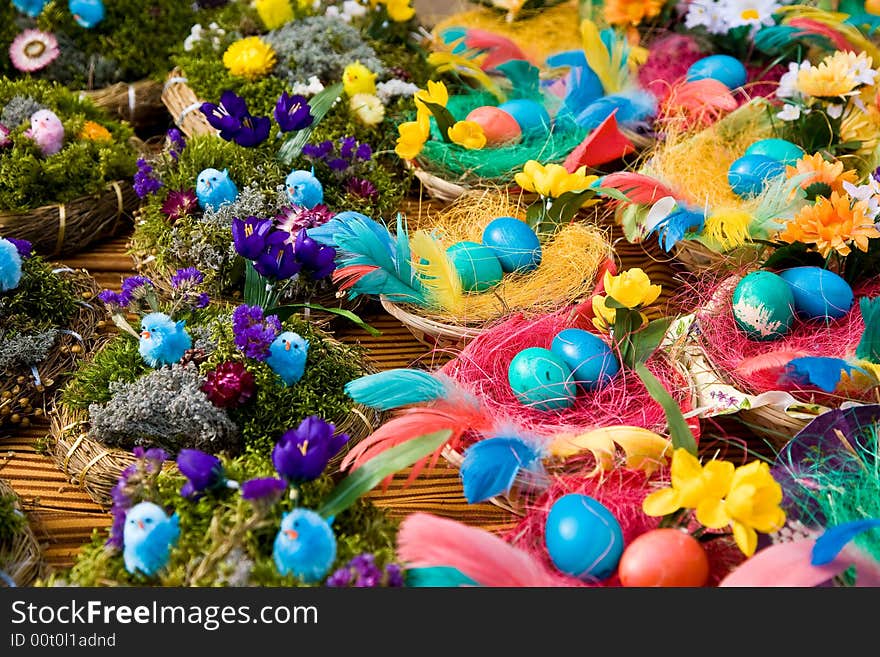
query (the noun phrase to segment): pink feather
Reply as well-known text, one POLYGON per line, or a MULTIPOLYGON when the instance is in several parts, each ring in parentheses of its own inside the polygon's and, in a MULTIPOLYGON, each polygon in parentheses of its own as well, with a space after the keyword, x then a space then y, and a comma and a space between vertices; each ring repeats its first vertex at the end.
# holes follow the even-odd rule
POLYGON ((847 51, 855 51, 854 46, 839 32, 827 25, 813 19, 802 17, 797 18, 793 18, 786 23, 789 25, 800 28, 809 33, 817 34, 825 37, 831 41, 838 50, 847 51))
POLYGON ((809 353, 802 350, 778 350, 744 359, 734 368, 737 375, 749 381, 751 385, 758 389, 770 390, 779 388, 781 376, 785 371, 787 365, 792 359, 810 355, 809 353))
POLYGON ((469 48, 481 51, 486 51, 486 55, 481 65, 482 70, 492 70, 510 60, 524 60, 533 63, 530 59, 515 42, 498 34, 483 30, 471 28, 468 29, 464 38, 465 45, 469 48))
POLYGON ((509 544, 502 539, 485 530, 468 526, 456 521, 420 512, 407 516, 401 525, 398 535, 398 556, 410 567, 453 567, 482 586, 491 587, 554 587, 577 586, 580 582, 551 572, 541 563, 524 551, 509 544))
POLYGON ((625 172, 619 172, 604 176, 601 180, 601 187, 615 189, 626 195, 630 202, 634 204, 650 205, 665 196, 680 197, 663 183, 644 174, 625 172))
POLYGON ((340 290, 347 290, 357 283, 362 277, 380 268, 379 267, 370 265, 353 265, 335 270, 332 275, 333 282, 337 284, 340 290))
POLYGON ((731 111, 737 108, 738 103, 726 85, 715 79, 708 78, 687 82, 683 82, 672 87, 663 104, 661 114, 666 117, 685 116, 694 124, 706 126, 719 119, 722 113, 731 111))
POLYGON ((758 552, 739 566, 720 582, 719 587, 814 587, 824 583, 841 574, 851 566, 855 565, 857 570, 857 586, 877 586, 880 581, 879 566, 860 551, 849 546, 842 551, 834 561, 822 566, 815 566, 811 564, 812 551, 815 544, 815 539, 804 539, 797 541, 775 544, 758 552))

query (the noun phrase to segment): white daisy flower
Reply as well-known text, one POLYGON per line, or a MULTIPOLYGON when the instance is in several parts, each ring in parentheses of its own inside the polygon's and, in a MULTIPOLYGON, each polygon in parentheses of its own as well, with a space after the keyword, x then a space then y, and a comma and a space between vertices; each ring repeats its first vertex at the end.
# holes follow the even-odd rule
POLYGON ((745 26, 756 28, 775 24, 773 14, 783 6, 775 0, 723 0, 723 13, 729 29, 745 26))
POLYGON ((781 98, 792 98, 800 95, 797 89, 798 76, 801 70, 806 70, 812 67, 809 61, 804 61, 799 65, 795 62, 789 62, 788 71, 780 77, 779 85, 776 91, 776 97, 781 98))
POLYGON ((843 114, 844 106, 840 104, 832 104, 827 107, 826 112, 829 117, 833 119, 837 119, 843 114))
POLYGON ((794 121, 801 117, 801 110, 797 105, 785 104, 783 110, 782 110, 776 114, 777 118, 784 121, 794 121))
POLYGON ((710 33, 719 34, 723 34, 727 32, 729 28, 725 19, 722 3, 716 0, 695 0, 688 5, 688 12, 685 18, 685 26, 690 29, 700 26, 705 27, 710 33))

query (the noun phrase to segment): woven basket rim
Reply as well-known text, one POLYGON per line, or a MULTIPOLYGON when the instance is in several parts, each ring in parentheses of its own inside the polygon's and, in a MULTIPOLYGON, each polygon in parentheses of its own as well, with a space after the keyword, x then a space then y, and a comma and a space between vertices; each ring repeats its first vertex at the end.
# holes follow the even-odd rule
MULTIPOLYGON (((0 567, 12 580, 19 587, 26 587, 44 574, 46 568, 41 547, 35 535, 27 514, 24 510, 20 496, 7 481, 0 479, 0 496, 12 495, 15 499, 15 508, 24 515, 24 523, 21 531, 16 534, 10 545, 0 545, 0 567), (8 564, 5 559, 11 559, 8 564)), ((0 579, 0 586, 4 585, 4 581, 0 579)))

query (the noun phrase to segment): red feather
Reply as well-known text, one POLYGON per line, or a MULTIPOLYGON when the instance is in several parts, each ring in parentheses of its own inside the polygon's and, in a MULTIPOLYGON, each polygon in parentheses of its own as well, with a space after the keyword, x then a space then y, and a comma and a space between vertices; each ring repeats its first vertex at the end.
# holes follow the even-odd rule
POLYGON ((347 290, 357 283, 362 277, 378 269, 378 266, 366 265, 353 265, 335 270, 332 275, 332 281, 337 284, 340 290, 347 290))
POLYGON ((856 51, 854 47, 841 33, 822 23, 813 19, 802 17, 789 19, 786 24, 803 29, 807 32, 823 36, 830 40, 838 50, 849 51, 856 51))
POLYGON ((630 203, 637 204, 650 205, 665 196, 680 197, 663 183, 655 179, 643 174, 624 172, 605 175, 601 180, 601 187, 615 189, 626 195, 630 203))
POLYGON ((707 126, 719 119, 722 113, 731 111, 737 108, 738 103, 726 85, 715 79, 707 78, 674 85, 663 103, 661 114, 665 117, 671 117, 684 116, 696 125, 707 126))
POLYGON ((780 388, 779 380, 781 376, 785 371, 787 364, 793 359, 806 356, 810 354, 801 350, 781 350, 758 355, 742 360, 735 368, 736 374, 749 382, 755 389, 771 390, 780 388))
POLYGON ((591 168, 612 162, 636 150, 632 143, 619 129, 616 120, 616 109, 598 126, 569 154, 564 163, 566 170, 573 173, 583 165, 591 168))
POLYGON ((453 567, 482 586, 489 587, 563 587, 580 585, 579 581, 566 578, 551 571, 527 553, 509 544, 502 539, 485 530, 468 526, 453 520, 419 512, 409 516, 403 521, 398 534, 398 556, 410 567, 453 567))
POLYGON ((492 70, 510 60, 524 60, 533 63, 530 59, 515 42, 498 34, 483 30, 471 28, 465 33, 464 44, 469 48, 487 52, 485 57, 481 64, 482 70, 492 70))

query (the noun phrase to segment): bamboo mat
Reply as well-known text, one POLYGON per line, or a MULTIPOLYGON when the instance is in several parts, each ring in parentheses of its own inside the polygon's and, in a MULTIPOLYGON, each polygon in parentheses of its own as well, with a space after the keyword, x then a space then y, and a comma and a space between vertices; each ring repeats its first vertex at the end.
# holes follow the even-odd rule
MULTIPOLYGON (((103 530, 110 525, 110 516, 91 501, 86 493, 68 482, 49 457, 39 452, 48 432, 47 425, 35 425, 14 435, 0 437, 0 476, 8 481, 21 497, 37 536, 44 547, 47 566, 59 569, 71 566, 80 546, 87 541, 94 530, 103 530)), ((509 527, 513 520, 509 513, 491 504, 469 505, 464 499, 457 471, 442 463, 426 471, 412 484, 404 489, 408 470, 394 478, 388 488, 374 490, 372 497, 376 504, 387 509, 390 515, 399 518, 416 511, 424 511, 452 518, 493 531, 500 531, 509 527)), ((377 303, 358 311, 368 323, 381 331, 381 336, 374 337, 355 327, 340 327, 335 335, 343 341, 359 343, 365 347, 368 360, 379 369, 405 367, 416 363, 424 367, 438 366, 450 357, 448 353, 434 353, 414 339, 406 327, 382 311, 377 303)), ((122 278, 133 273, 132 262, 125 251, 128 236, 123 236, 95 245, 87 252, 65 259, 63 263, 71 267, 88 269, 102 288, 118 289, 122 278)), ((655 279, 664 283, 664 295, 668 298, 674 287, 676 272, 667 258, 657 250, 623 242, 616 245, 622 268, 641 266, 655 279)))

